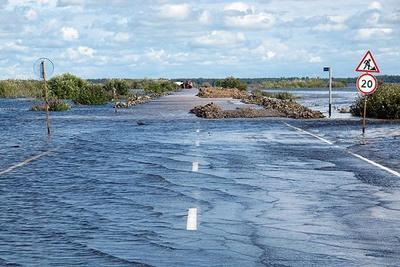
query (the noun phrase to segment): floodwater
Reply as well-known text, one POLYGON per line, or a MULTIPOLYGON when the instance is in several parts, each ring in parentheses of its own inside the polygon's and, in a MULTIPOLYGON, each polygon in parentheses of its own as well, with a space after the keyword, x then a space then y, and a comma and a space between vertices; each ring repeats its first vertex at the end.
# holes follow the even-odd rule
MULTIPOLYGON (((320 110, 325 116, 328 116, 329 102, 329 88, 307 88, 293 89, 287 88, 289 89, 265 89, 265 91, 272 92, 287 92, 292 93, 296 96, 299 97, 296 101, 308 107, 316 110, 320 110)), ((332 88, 332 118, 341 118, 350 119, 351 115, 348 113, 339 113, 340 108, 349 108, 353 103, 359 96, 358 90, 354 87, 348 87, 344 88, 332 88)))
MULTIPOLYGON (((321 266, 398 266, 400 262, 400 183, 397 177, 350 155, 346 149, 354 149, 356 142, 335 139, 326 129, 356 129, 356 123, 331 122, 327 127, 323 121, 299 121, 287 119, 221 120, 201 120, 186 112, 196 101, 192 91, 186 91, 177 95, 165 97, 153 102, 115 113, 110 106, 94 107, 75 107, 71 111, 52 114, 53 137, 49 141, 45 135, 44 113, 28 112, 32 100, 0 100, 0 172, 43 152, 51 151, 49 154, 0 176, 0 265, 19 266, 321 266), (337 142, 338 146, 331 146, 317 139, 288 127, 285 123, 313 131, 337 142), (188 209, 197 214, 188 222, 188 209), (189 223, 193 230, 187 230, 189 223)), ((392 130, 391 139, 383 139, 395 143, 397 124, 372 123, 373 132, 392 130)), ((398 160, 399 155, 395 153, 393 160, 398 160)), ((227 105, 241 105, 230 101, 227 105)))

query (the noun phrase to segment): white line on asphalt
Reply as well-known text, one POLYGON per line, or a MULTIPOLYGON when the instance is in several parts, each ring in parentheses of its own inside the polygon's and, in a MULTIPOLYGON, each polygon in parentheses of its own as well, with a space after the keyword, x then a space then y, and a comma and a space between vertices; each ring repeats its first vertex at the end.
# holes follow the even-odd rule
POLYGON ((347 151, 347 152, 355 157, 356 157, 370 164, 375 166, 392 174, 398 177, 400 177, 400 173, 382 165, 366 158, 358 154, 354 153, 350 151, 347 151))
POLYGON ((189 208, 188 211, 187 221, 187 225, 186 230, 194 231, 197 230, 197 208, 189 208))
POLYGON ((318 136, 314 134, 297 127, 291 125, 285 122, 284 124, 291 128, 295 129, 296 130, 304 133, 314 137, 330 145, 333 145, 334 143, 328 140, 318 136))
POLYGON ((16 169, 20 167, 22 167, 27 164, 40 158, 49 154, 55 150, 50 150, 45 152, 44 152, 40 154, 30 158, 26 160, 16 164, 6 169, 7 170, 0 171, 0 176, 8 173, 11 172, 16 169))
MULTIPOLYGON (((398 177, 400 177, 400 173, 387 167, 380 164, 364 157, 360 155, 347 150, 344 150, 351 155, 368 163, 381 169, 394 175, 398 177)), ((324 138, 318 136, 314 134, 297 127, 291 125, 285 122, 284 123, 285 125, 298 131, 309 135, 314 137, 328 144, 333 145, 334 145, 334 143, 324 138)), ((340 148, 339 146, 335 145, 335 147, 340 148)))
POLYGON ((199 163, 197 162, 193 162, 192 165, 192 172, 198 172, 199 168, 199 163))

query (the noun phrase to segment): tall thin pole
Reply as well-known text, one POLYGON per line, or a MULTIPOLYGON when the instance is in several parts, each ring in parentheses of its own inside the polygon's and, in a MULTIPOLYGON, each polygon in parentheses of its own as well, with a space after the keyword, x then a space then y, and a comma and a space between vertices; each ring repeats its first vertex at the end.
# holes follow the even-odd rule
POLYGON ((329 118, 331 118, 332 112, 332 69, 330 66, 329 71, 329 118))
POLYGON ((363 135, 365 135, 366 129, 366 120, 367 104, 367 95, 365 95, 364 98, 364 103, 363 118, 363 124, 362 122, 363 126, 362 131, 363 135))
POLYGON ((48 135, 51 135, 50 125, 49 110, 48 92, 47 87, 46 74, 45 67, 45 63, 43 60, 41 63, 42 72, 42 76, 44 81, 44 97, 45 103, 46 119, 47 131, 48 135))

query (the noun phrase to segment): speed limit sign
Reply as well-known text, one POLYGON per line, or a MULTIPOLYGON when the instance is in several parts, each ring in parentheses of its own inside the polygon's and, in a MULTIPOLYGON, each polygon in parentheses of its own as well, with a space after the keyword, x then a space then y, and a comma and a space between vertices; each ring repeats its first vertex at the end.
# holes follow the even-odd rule
POLYGON ((362 93, 366 95, 372 94, 376 91, 378 87, 378 83, 376 77, 369 73, 365 73, 358 78, 357 81, 356 86, 357 84, 357 89, 362 93))

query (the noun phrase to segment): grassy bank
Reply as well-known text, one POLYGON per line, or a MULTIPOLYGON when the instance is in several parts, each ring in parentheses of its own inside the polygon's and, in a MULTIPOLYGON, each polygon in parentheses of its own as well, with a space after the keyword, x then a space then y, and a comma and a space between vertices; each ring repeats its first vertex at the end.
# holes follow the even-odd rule
MULTIPOLYGON (((382 84, 375 93, 367 97, 367 117, 373 118, 386 119, 400 119, 400 84, 382 84)), ((352 114, 356 116, 362 116, 363 112, 364 102, 365 96, 358 98, 353 104, 350 109, 352 114)))

